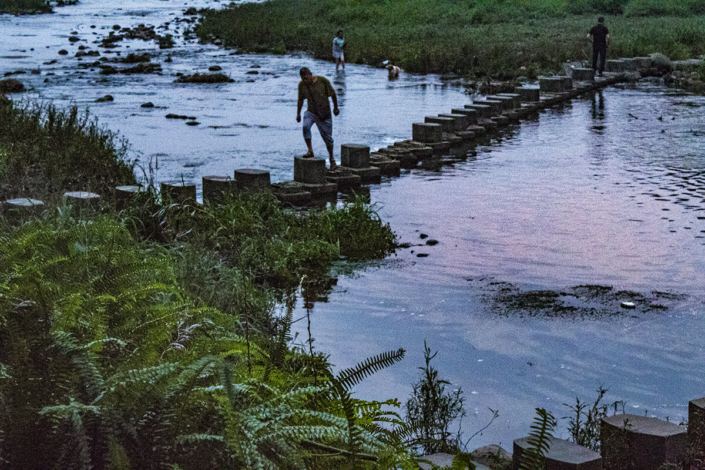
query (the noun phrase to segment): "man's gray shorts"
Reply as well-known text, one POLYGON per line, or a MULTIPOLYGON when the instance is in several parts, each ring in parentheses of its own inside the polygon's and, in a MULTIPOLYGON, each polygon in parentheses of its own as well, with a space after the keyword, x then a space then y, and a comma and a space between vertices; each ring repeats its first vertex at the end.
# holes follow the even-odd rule
POLYGON ((311 131, 312 124, 316 124, 323 140, 328 148, 334 145, 333 144, 332 129, 333 131, 332 117, 325 120, 322 120, 312 113, 306 110, 303 117, 303 135, 305 139, 311 139, 312 136, 311 131))

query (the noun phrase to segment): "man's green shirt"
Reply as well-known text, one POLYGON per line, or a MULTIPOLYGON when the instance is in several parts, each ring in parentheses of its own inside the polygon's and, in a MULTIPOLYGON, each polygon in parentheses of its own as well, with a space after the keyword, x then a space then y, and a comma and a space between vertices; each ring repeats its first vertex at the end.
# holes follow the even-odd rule
POLYGON ((312 84, 307 86, 302 80, 299 84, 298 91, 298 102, 302 104, 304 99, 308 100, 308 111, 315 115, 322 120, 326 120, 331 118, 331 113, 329 101, 329 97, 334 96, 335 92, 330 82, 325 77, 319 76, 314 76, 312 84))

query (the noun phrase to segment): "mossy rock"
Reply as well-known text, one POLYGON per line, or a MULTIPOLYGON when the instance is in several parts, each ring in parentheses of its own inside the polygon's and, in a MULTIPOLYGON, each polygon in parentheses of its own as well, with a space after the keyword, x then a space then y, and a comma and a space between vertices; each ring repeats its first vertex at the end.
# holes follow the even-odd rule
POLYGON ((659 53, 651 54, 651 66, 656 69, 660 72, 665 73, 673 71, 673 65, 671 61, 668 57, 663 54, 659 53))
POLYGON ((15 79, 6 79, 4 80, 0 80, 0 93, 17 93, 25 91, 25 87, 22 83, 15 79))
POLYGON ((220 83, 233 82, 235 81, 223 73, 203 74, 196 73, 192 75, 184 75, 180 77, 175 81, 178 83, 220 83))

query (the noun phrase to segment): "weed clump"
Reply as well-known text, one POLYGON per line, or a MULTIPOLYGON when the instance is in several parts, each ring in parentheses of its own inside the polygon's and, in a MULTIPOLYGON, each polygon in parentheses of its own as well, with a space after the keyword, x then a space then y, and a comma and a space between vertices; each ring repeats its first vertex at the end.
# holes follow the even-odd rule
POLYGON ((0 156, 0 199, 30 197, 48 202, 59 200, 65 191, 91 191, 107 195, 115 185, 135 184, 136 180, 133 171, 134 163, 126 159, 127 143, 112 132, 103 128, 87 112, 81 113, 76 106, 62 111, 53 105, 26 102, 18 105, 0 106, 0 146, 6 150, 0 156))

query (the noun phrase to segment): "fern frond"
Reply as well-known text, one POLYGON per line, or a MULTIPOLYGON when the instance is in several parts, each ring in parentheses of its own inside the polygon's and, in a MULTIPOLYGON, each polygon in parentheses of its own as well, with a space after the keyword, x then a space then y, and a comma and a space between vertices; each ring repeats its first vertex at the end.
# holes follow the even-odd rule
POLYGON ((386 352, 373 357, 368 358, 364 361, 351 368, 346 369, 340 372, 336 378, 345 390, 349 390, 354 386, 362 381, 366 377, 382 369, 390 366, 403 359, 405 351, 402 347, 399 350, 386 352))

